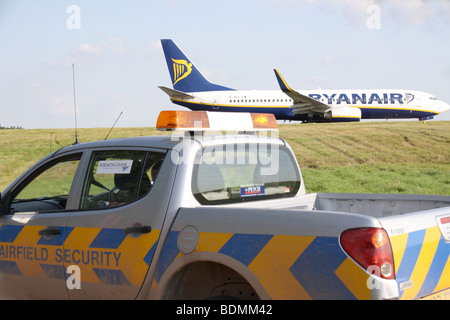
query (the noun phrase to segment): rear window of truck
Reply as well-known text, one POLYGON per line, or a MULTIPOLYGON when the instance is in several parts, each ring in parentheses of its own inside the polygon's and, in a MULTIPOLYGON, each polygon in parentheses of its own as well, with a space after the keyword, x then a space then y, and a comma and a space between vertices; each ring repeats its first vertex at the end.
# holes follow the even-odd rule
POLYGON ((291 153, 286 147, 278 145, 232 144, 208 147, 199 151, 195 160, 192 184, 192 191, 195 198, 202 204, 208 205, 287 197, 295 196, 300 187, 300 175, 297 168, 296 162, 291 153))

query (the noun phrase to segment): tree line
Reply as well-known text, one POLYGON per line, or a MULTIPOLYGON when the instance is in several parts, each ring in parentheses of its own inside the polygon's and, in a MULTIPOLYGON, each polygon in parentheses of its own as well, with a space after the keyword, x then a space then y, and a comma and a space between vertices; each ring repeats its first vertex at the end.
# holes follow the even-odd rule
POLYGON ((23 129, 22 127, 18 126, 11 126, 7 127, 0 125, 0 130, 13 129, 23 129))

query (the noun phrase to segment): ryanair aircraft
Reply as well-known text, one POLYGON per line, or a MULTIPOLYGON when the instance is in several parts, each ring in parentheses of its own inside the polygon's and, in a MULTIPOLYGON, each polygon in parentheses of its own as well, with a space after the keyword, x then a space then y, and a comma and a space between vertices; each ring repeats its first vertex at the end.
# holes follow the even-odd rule
POLYGON ((207 80, 174 42, 168 38, 161 41, 172 82, 173 89, 162 86, 158 87, 168 94, 173 103, 194 110, 264 113, 273 113, 278 120, 293 120, 307 122, 321 122, 358 121, 365 119, 416 118, 423 120, 431 119, 435 116, 450 109, 448 104, 427 93, 408 90, 360 90, 293 90, 285 81, 277 70, 273 70, 282 90, 253 90, 247 91, 237 90, 211 83, 207 80))

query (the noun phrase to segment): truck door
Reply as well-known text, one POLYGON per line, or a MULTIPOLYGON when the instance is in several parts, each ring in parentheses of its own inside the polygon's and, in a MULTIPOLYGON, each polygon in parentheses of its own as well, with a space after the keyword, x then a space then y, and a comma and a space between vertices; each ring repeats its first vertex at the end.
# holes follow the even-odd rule
POLYGON ((66 271, 64 267, 62 257, 64 240, 72 230, 66 227, 67 213, 71 206, 73 197, 72 186, 81 157, 81 153, 45 161, 20 180, 3 196, 1 204, 3 213, 0 217, 0 299, 63 299, 68 298, 65 279, 66 271))
POLYGON ((71 265, 78 267, 80 279, 73 278, 79 282, 77 287, 75 282, 72 289, 68 291, 71 299, 131 299, 136 297, 147 273, 156 246, 168 203, 170 190, 165 189, 164 180, 172 181, 169 170, 165 171, 163 163, 165 153, 160 150, 111 149, 92 151, 81 193, 80 209, 69 214, 67 227, 73 230, 64 242, 64 261, 66 268, 71 265), (156 179, 162 175, 167 179, 156 179))

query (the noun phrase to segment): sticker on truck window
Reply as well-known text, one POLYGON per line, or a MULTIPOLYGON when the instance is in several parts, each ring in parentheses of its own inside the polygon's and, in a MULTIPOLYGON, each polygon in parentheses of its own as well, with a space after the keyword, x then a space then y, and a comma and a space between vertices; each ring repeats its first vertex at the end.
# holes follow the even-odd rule
POLYGON ((99 161, 99 162, 96 173, 99 174, 130 174, 132 165, 133 164, 133 160, 106 160, 104 161, 99 161))
POLYGON ((259 196, 265 194, 265 189, 263 185, 259 186, 253 186, 241 187, 240 190, 241 197, 259 196))

